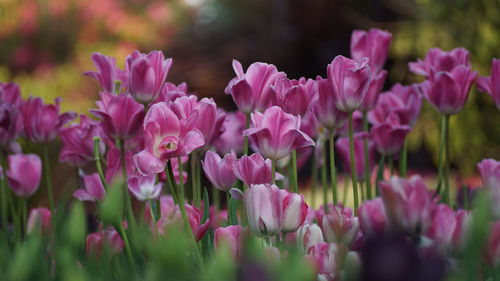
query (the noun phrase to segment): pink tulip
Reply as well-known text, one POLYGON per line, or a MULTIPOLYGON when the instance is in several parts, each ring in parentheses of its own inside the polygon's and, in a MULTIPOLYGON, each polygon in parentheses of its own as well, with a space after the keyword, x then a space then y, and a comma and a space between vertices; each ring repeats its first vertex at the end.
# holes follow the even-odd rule
POLYGON ((310 247, 308 250, 308 255, 305 257, 312 263, 315 268, 318 275, 318 280, 333 281, 337 276, 340 272, 340 265, 341 257, 340 252, 341 250, 339 246, 333 243, 329 244, 324 242, 322 242, 310 247))
POLYGON ((271 86, 275 83, 278 78, 284 77, 287 75, 282 72, 278 72, 277 68, 271 64, 262 63, 258 62, 251 64, 245 74, 240 62, 236 60, 233 60, 233 68, 237 76, 231 80, 225 90, 225 93, 231 95, 239 110, 245 113, 250 113, 256 110, 262 111, 267 108, 272 97, 272 90, 271 86))
POLYGON ((282 211, 283 217, 282 231, 286 233, 295 232, 304 222, 308 213, 308 206, 306 203, 302 194, 293 193, 285 190, 281 190, 281 196, 283 212, 282 211))
POLYGON ((6 173, 9 185, 13 192, 19 197, 26 198, 31 196, 38 188, 40 183, 42 164, 38 155, 34 154, 16 154, 8 156, 8 164, 9 168, 6 173))
MULTIPOLYGON (((206 233, 210 225, 210 219, 208 219, 203 223, 201 222, 203 215, 202 211, 196 207, 185 203, 185 207, 189 224, 194 236, 196 241, 201 240, 206 233)), ((159 234, 165 235, 165 228, 174 223, 182 223, 182 218, 179 206, 176 205, 174 210, 166 209, 164 214, 162 210, 162 215, 158 221, 157 226, 159 234)))
POLYGON ((160 195, 162 187, 162 183, 155 184, 156 176, 154 174, 146 176, 133 176, 129 177, 128 182, 128 187, 129 191, 133 194, 136 199, 140 201, 144 201, 157 199, 160 195))
POLYGON ((488 265, 496 267, 500 264, 500 221, 495 221, 492 226, 489 234, 486 249, 486 260, 488 264, 488 265))
MULTIPOLYGON (((363 121, 363 113, 359 110, 357 110, 353 112, 353 131, 356 135, 356 133, 364 132, 363 121)), ((338 136, 343 137, 348 137, 349 131, 349 126, 348 122, 345 122, 342 127, 339 128, 336 132, 338 136)))
POLYGON ((214 242, 216 251, 220 251, 226 247, 234 258, 238 259, 241 257, 241 253, 243 245, 243 236, 244 228, 240 225, 232 225, 230 226, 217 228, 214 233, 214 242))
POLYGON ((328 80, 331 86, 336 106, 341 111, 349 113, 354 111, 360 107, 366 95, 372 79, 372 74, 366 58, 359 61, 354 60, 341 56, 337 56, 327 68, 327 72, 328 80))
POLYGON ((276 185, 262 184, 252 185, 251 188, 246 191, 243 196, 243 200, 248 218, 248 223, 251 230, 255 235, 263 237, 270 237, 276 235, 281 231, 283 220, 283 208, 282 201, 280 197, 280 190, 276 185))
POLYGON ((404 144, 405 139, 407 135, 411 130, 410 126, 406 125, 402 125, 397 116, 393 114, 383 123, 378 124, 373 126, 370 131, 370 135, 373 142, 374 142, 378 152, 384 155, 393 155, 399 152, 402 148, 404 144))
POLYGON ((23 102, 19 88, 16 83, 0 83, 0 147, 5 148, 9 147, 17 138, 23 129, 22 115, 20 111, 21 105, 23 102))
POLYGON ((106 192, 97 172, 92 174, 83 176, 84 188, 75 190, 73 194, 74 197, 81 201, 100 201, 104 199, 106 192))
POLYGON ((183 97, 188 95, 188 87, 186 83, 184 82, 178 85, 168 82, 166 82, 163 87, 158 97, 154 102, 154 103, 163 102, 171 102, 178 98, 183 97))
POLYGON ((45 143, 54 140, 57 135, 59 130, 67 123, 76 118, 76 113, 70 112, 59 114, 59 103, 60 99, 56 99, 54 104, 45 105, 40 97, 30 97, 21 107, 24 125, 24 132, 29 140, 36 143, 45 143))
MULTIPOLYGON (((359 181, 364 181, 364 170, 365 166, 364 155, 364 139, 369 136, 365 133, 356 133, 354 136, 354 155, 355 159, 356 169, 357 176, 359 181)), ((341 158, 345 164, 345 167, 348 173, 350 173, 350 164, 349 140, 346 136, 341 138, 337 139, 335 147, 341 158)), ((368 144, 369 164, 370 172, 374 166, 375 152, 375 148, 373 142, 368 138, 368 144)))
POLYGON ((102 120, 102 126, 105 132, 114 139, 123 140, 133 137, 141 129, 141 125, 145 114, 143 105, 139 104, 130 96, 124 94, 116 95, 107 92, 103 92, 100 94, 101 100, 96 102, 98 109, 90 109, 91 113, 102 120))
POLYGON ((364 111, 362 112, 367 112, 373 109, 376 105, 381 91, 382 91, 387 75, 388 72, 384 70, 380 70, 377 74, 374 74, 373 79, 368 89, 365 97, 359 108, 359 110, 364 111))
POLYGON ((377 198, 375 199, 366 201, 362 203, 358 210, 359 221, 362 232, 366 235, 382 235, 388 231, 388 219, 385 211, 385 207, 383 202, 381 198, 377 198))
MULTIPOLYGON (((106 154, 106 168, 105 177, 106 181, 112 183, 116 179, 124 179, 123 173, 122 160, 120 149, 115 147, 111 146, 106 154)), ((136 153, 138 149, 142 148, 142 143, 140 147, 135 146, 135 144, 132 148, 129 144, 134 139, 129 139, 125 141, 125 152, 124 154, 126 171, 127 175, 137 174, 136 167, 133 158, 134 153, 136 153)))
POLYGON ((316 224, 303 224, 297 231, 297 245, 299 249, 305 252, 307 252, 309 248, 322 242, 326 242, 324 240, 322 231, 320 227, 316 224))
POLYGON ((492 207, 495 217, 500 217, 500 204, 499 206, 500 199, 500 162, 493 159, 485 159, 478 163, 477 166, 481 176, 483 188, 484 187, 488 189, 492 198, 492 207))
POLYGON ((439 113, 446 115, 452 115, 458 113, 464 106, 468 97, 470 89, 476 78, 477 72, 472 70, 468 67, 460 65, 449 72, 440 71, 435 73, 426 81, 420 84, 419 87, 425 97, 436 109, 439 113))
POLYGON ((493 99, 497 108, 500 109, 500 59, 493 59, 491 67, 491 75, 486 77, 479 77, 477 80, 477 87, 480 91, 488 93, 493 99))
POLYGON ((199 130, 195 129, 193 125, 185 122, 180 122, 179 118, 169 107, 166 103, 161 102, 152 105, 147 113, 145 117, 143 128, 144 128, 145 149, 134 155, 134 161, 140 173, 147 175, 162 172, 168 159, 187 155, 196 149, 204 145, 205 142, 203 136, 199 130))
POLYGON ((453 237, 452 236, 453 246, 458 250, 462 250, 465 246, 471 227, 472 217, 470 211, 463 210, 459 210, 455 212, 455 216, 456 226, 454 230, 453 237))
MULTIPOLYGON (((249 156, 244 155, 239 159, 234 162, 233 170, 236 177, 242 181, 243 181, 245 185, 249 186, 257 184, 268 184, 272 182, 272 161, 269 159, 264 159, 259 153, 255 153, 249 156)), ((276 179, 281 180, 284 178, 280 173, 276 173, 276 179)))
MULTIPOLYGON (((61 129, 59 134, 63 145, 60 153, 59 160, 62 162, 78 166, 82 166, 94 160, 93 152, 94 148, 94 144, 93 137, 103 137, 104 135, 98 123, 90 119, 84 115, 80 115, 80 124, 74 124, 68 127, 61 129)), ((105 150, 105 144, 101 140, 99 149, 102 156, 105 150)))
POLYGON ((348 207, 337 206, 328 210, 329 212, 320 216, 318 220, 321 228, 323 232, 324 237, 327 242, 334 243, 344 243, 345 245, 349 245, 353 242, 357 235, 359 230, 359 222, 358 218, 353 215, 352 209, 348 207))
POLYGON ((233 165, 236 159, 236 155, 233 153, 229 153, 225 155, 223 159, 216 153, 212 151, 206 151, 205 158, 202 162, 203 169, 207 177, 212 184, 218 189, 226 192, 233 187, 237 179, 233 171, 233 165))
POLYGON ((439 204, 433 208, 432 213, 432 221, 430 227, 427 232, 426 236, 433 240, 435 244, 443 249, 447 249, 450 245, 451 246, 453 241, 453 237, 457 224, 455 212, 451 209, 445 204, 439 204))
POLYGON ((392 226, 397 230, 412 234, 426 233, 431 224, 431 213, 433 205, 431 196, 423 180, 418 176, 414 176, 407 180, 394 176, 388 181, 380 182, 380 190, 381 196, 384 202, 386 213, 392 226))
POLYGON ((468 68, 472 67, 469 60, 469 53, 466 49, 462 48, 456 48, 450 51, 444 51, 440 49, 436 48, 431 48, 428 52, 424 60, 417 59, 417 62, 410 62, 409 65, 410 71, 416 74, 425 76, 427 78, 431 77, 437 72, 450 72, 457 67, 462 66, 468 68))
POLYGON ((274 89, 274 104, 282 108, 286 112, 295 115, 305 115, 309 110, 311 106, 317 100, 317 88, 316 81, 311 79, 307 80, 303 77, 298 80, 290 80, 286 77, 282 77, 277 79, 274 86, 270 86, 274 89))
POLYGON ((9 104, 15 107, 19 107, 21 106, 23 102, 20 91, 19 86, 15 83, 4 83, 0 82, 0 103, 5 104, 9 104))
POLYGON ((299 117, 286 113, 280 107, 275 106, 268 108, 264 113, 256 112, 251 115, 252 122, 251 127, 243 132, 244 135, 248 136, 253 148, 258 151, 266 157, 271 159, 278 160, 290 154, 292 149, 310 146, 314 146, 314 141, 308 136, 300 130, 301 121, 299 117))
POLYGON ((108 247, 113 253, 117 254, 122 252, 124 247, 124 242, 121 237, 116 230, 112 226, 110 228, 89 234, 86 239, 86 251, 87 255, 94 255, 98 258, 101 254, 104 246, 108 247))
POLYGON ((417 87, 413 85, 407 86, 403 86, 397 82, 391 89, 391 90, 381 95, 377 104, 373 110, 368 115, 369 122, 373 124, 383 123, 392 114, 396 114, 402 124, 414 126, 420 114, 421 106, 422 105, 421 96, 417 90, 417 87))
POLYGON ((46 235, 50 233, 52 227, 51 220, 51 211, 46 208, 33 208, 30 212, 27 223, 27 234, 34 233, 34 232, 39 233, 46 235))
POLYGON ((148 54, 143 54, 136 50, 132 54, 127 57, 127 66, 129 70, 128 91, 139 103, 147 104, 156 99, 160 94, 169 71, 172 65, 172 58, 165 59, 163 53, 160 51, 153 51, 148 54))
POLYGON ((348 115, 344 112, 340 111, 335 104, 334 94, 331 86, 328 80, 322 78, 318 76, 316 79, 317 83, 318 93, 318 98, 313 106, 313 110, 316 117, 319 122, 327 129, 331 132, 341 127, 346 123, 348 115))
POLYGON ((371 69, 375 72, 380 71, 383 67, 387 58, 392 39, 392 34, 386 31, 374 28, 373 28, 368 31, 358 30, 353 31, 351 38, 350 49, 352 58, 359 61, 366 56, 369 60, 368 62, 371 69))
POLYGON ((246 116, 242 112, 236 111, 238 112, 232 112, 226 113, 226 117, 223 123, 222 128, 222 134, 216 139, 213 144, 217 151, 221 154, 226 154, 233 151, 238 154, 242 152, 243 148, 244 138, 242 133, 245 128, 246 120, 246 116))
POLYGON ((126 88, 128 80, 128 71, 121 70, 116 66, 116 62, 115 58, 106 56, 102 54, 98 53, 92 53, 92 59, 98 71, 88 71, 83 74, 90 77, 98 81, 102 89, 107 92, 116 93, 120 92, 120 89, 116 89, 117 81, 121 83, 121 88, 126 88))

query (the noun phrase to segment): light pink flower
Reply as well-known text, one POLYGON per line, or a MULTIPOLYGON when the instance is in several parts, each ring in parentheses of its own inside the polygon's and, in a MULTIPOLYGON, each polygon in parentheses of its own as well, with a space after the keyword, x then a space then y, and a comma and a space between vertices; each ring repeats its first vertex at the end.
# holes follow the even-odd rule
POLYGON ((209 180, 216 188, 226 192, 233 187, 237 179, 233 171, 233 166, 237 156, 233 153, 229 153, 225 155, 222 159, 216 152, 210 151, 206 151, 205 158, 202 162, 202 166, 206 176, 209 180))
POLYGON ((216 251, 220 251, 226 247, 234 258, 240 259, 243 246, 243 242, 244 228, 240 225, 229 225, 231 226, 217 228, 214 233, 214 243, 216 251))
POLYGON ((301 194, 289 192, 285 190, 280 190, 281 194, 282 206, 283 210, 282 215, 283 213, 282 231, 287 233, 290 232, 295 232, 304 222, 308 213, 309 208, 304 199, 303 195, 301 194))
POLYGON ((335 100, 333 91, 331 85, 329 81, 318 76, 316 79, 317 83, 318 93, 318 99, 313 106, 313 110, 316 117, 319 122, 331 132, 341 127, 346 123, 348 115, 344 112, 339 110, 335 104, 335 100))
POLYGON ((275 81, 275 86, 271 86, 274 90, 274 99, 273 104, 279 106, 286 112, 295 115, 305 115, 309 110, 312 104, 314 104, 318 98, 316 80, 301 78, 298 80, 290 80, 285 77, 281 77, 275 81))
POLYGON ((248 218, 248 223, 251 230, 256 236, 267 237, 276 235, 281 231, 283 220, 283 207, 279 189, 276 185, 262 184, 253 185, 243 194, 243 200, 248 218))
POLYGON ((376 198, 372 200, 364 201, 359 208, 358 211, 359 220, 361 229, 365 235, 382 235, 387 232, 388 228, 388 219, 385 211, 385 207, 383 202, 381 198, 376 198))
POLYGON ((128 187, 129 191, 133 194, 136 199, 140 201, 152 200, 158 198, 160 195, 162 187, 161 183, 155 184, 156 178, 157 177, 153 174, 146 176, 133 176, 129 177, 128 182, 128 187))
MULTIPOLYGON (((255 153, 249 156, 244 155, 239 159, 234 162, 233 170, 236 177, 242 181, 248 186, 250 186, 253 184, 267 184, 272 182, 272 161, 269 159, 264 159, 261 154, 255 153)), ((277 172, 275 176, 277 180, 285 179, 282 175, 277 172)))
POLYGON ((51 220, 51 211, 46 208, 35 208, 30 211, 27 223, 27 233, 29 234, 34 232, 46 235, 50 233, 52 227, 51 220))
POLYGON ((323 232, 324 237, 327 242, 334 243, 344 243, 345 245, 349 245, 353 242, 357 235, 359 230, 359 222, 358 218, 354 216, 351 208, 339 206, 336 206, 328 210, 330 211, 324 214, 319 217, 318 221, 321 228, 323 232))
POLYGON ((444 51, 438 48, 432 48, 427 52, 426 57, 422 60, 418 59, 417 62, 409 62, 409 70, 416 74, 425 76, 427 78, 431 77, 437 72, 450 72, 457 67, 462 66, 470 69, 471 65, 469 59, 469 53, 466 49, 462 48, 456 48, 450 51, 444 51))

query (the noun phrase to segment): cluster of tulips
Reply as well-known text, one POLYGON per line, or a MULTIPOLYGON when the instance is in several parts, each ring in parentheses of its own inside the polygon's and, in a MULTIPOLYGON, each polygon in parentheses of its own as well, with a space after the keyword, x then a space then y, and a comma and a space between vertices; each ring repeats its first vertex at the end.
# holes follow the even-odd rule
MULTIPOLYGON (((253 63, 245 71, 239 61, 233 60, 235 75, 224 91, 233 98, 239 111, 225 112, 210 98, 200 98, 189 92, 186 84, 175 85, 165 81, 173 62, 157 50, 144 55, 137 50, 127 57, 124 70, 118 68, 114 58, 95 53, 92 57, 97 70, 84 73, 98 82, 102 90, 90 117, 73 113, 59 113, 59 100, 47 105, 38 97, 21 98, 19 87, 12 83, 0 83, 0 141, 2 165, 1 214, 2 239, 11 250, 30 244, 32 237, 43 237, 41 257, 53 260, 61 235, 58 230, 66 225, 72 233, 82 228, 76 221, 85 223, 83 205, 93 226, 83 228, 84 237, 65 239, 75 244, 75 254, 68 264, 80 270, 87 259, 103 262, 123 257, 123 264, 138 276, 155 257, 138 239, 138 231, 144 231, 153 248, 180 237, 188 243, 187 252, 175 252, 179 258, 187 257, 193 270, 209 275, 211 261, 219 255, 228 255, 235 266, 233 278, 265 278, 261 269, 247 269, 254 248, 261 249, 265 263, 290 265, 294 256, 310 269, 309 280, 379 280, 373 258, 387 259, 387 253, 372 253, 374 245, 381 245, 390 238, 412 249, 421 264, 439 258, 443 260, 441 276, 471 277, 498 280, 496 267, 500 262, 500 200, 500 162, 488 158, 478 164, 484 189, 475 195, 450 183, 449 118, 463 109, 473 84, 491 96, 500 110, 500 60, 493 60, 491 77, 479 77, 472 69, 467 50, 460 48, 449 51, 430 49, 425 58, 409 64, 412 72, 425 78, 423 83, 411 85, 394 84, 389 91, 381 93, 387 74, 384 68, 392 37, 390 33, 377 29, 353 32, 351 40, 351 58, 337 55, 327 67, 326 77, 291 79, 272 64, 253 63), (436 187, 429 188, 420 175, 407 176, 407 137, 418 119, 424 97, 442 116, 436 187), (63 200, 58 186, 53 194, 48 144, 57 138, 61 141, 60 162, 76 167, 77 178, 70 201, 63 200), (49 206, 28 209, 27 201, 40 188, 42 176, 49 206), (20 143, 43 145, 43 162, 37 154, 24 154, 20 143), (307 190, 312 202, 317 196, 323 199, 318 208, 308 205, 299 190, 307 190), (344 186, 339 188, 337 167, 342 167, 344 186), (316 195, 316 186, 322 186, 322 194, 316 195), (182 235, 171 234, 176 228, 182 235)), ((57 278, 62 266, 56 262, 47 264, 49 276, 57 278)), ((389 261, 397 273, 399 257, 396 253, 389 261)), ((421 280, 423 272, 414 272, 405 280, 421 280)), ((15 261, 30 255, 20 250, 15 261)), ((20 276, 13 265, 12 278, 20 276)))

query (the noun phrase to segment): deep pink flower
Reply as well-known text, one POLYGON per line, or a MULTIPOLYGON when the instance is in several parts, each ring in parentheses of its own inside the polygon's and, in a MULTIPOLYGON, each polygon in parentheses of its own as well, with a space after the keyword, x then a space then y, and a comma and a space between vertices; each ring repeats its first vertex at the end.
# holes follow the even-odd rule
POLYGON ((144 106, 136 102, 131 96, 124 94, 117 95, 106 92, 101 92, 100 96, 102 100, 95 102, 99 109, 92 109, 89 111, 102 120, 102 126, 105 132, 114 139, 123 140, 127 139, 133 136, 141 129, 141 125, 145 114, 144 111, 144 106))
POLYGON ((317 224, 314 223, 310 224, 305 224, 300 227, 297 231, 297 245, 300 250, 307 252, 310 247, 322 242, 325 242, 321 228, 317 224))
MULTIPOLYGON (((106 166, 105 177, 106 181, 111 183, 118 178, 123 179, 123 172, 121 158, 121 154, 120 149, 110 145, 108 152, 106 154, 106 166)), ((136 167, 133 158, 134 153, 138 152, 136 147, 130 147, 129 142, 134 139, 128 139, 125 143, 125 164, 127 175, 132 175, 137 174, 136 167)))
POLYGON ((242 112, 236 111, 238 112, 229 112, 225 114, 225 119, 222 126, 222 133, 219 137, 214 140, 214 146, 220 154, 226 154, 232 151, 236 153, 241 153, 243 149, 244 139, 242 132, 245 130, 246 116, 242 112))
POLYGON ((272 90, 271 86, 275 83, 278 78, 287 76, 282 72, 278 72, 277 68, 273 65, 259 62, 254 63, 250 65, 244 74, 241 63, 236 60, 233 60, 233 68, 237 76, 231 80, 225 90, 225 93, 231 95, 239 110, 245 113, 250 113, 256 110, 262 111, 267 108, 272 97, 272 90))
POLYGON ((452 239, 453 245, 457 250, 462 250, 466 244, 469 233, 470 233, 472 218, 471 212, 466 210, 459 210, 455 212, 455 215, 456 227, 455 227, 452 239))
POLYGON ((489 190, 492 200, 492 206, 495 217, 500 217, 500 162, 493 159, 485 159, 478 163, 477 166, 481 176, 482 181, 482 185, 489 190))
POLYGON ((21 115, 20 109, 23 102, 19 88, 16 83, 0 83, 0 147, 7 148, 14 142, 21 132, 23 128, 22 113, 21 115))
POLYGON ((268 108, 264 113, 256 112, 251 115, 252 123, 251 127, 243 132, 244 135, 248 136, 253 148, 258 151, 266 157, 276 160, 280 159, 290 154, 292 149, 310 146, 315 146, 314 141, 308 136, 300 130, 301 121, 299 117, 286 113, 280 107, 275 106, 268 108))
POLYGON ((9 168, 6 172, 9 186, 17 196, 25 198, 30 197, 39 187, 41 176, 42 164, 38 155, 34 154, 14 154, 8 156, 8 164, 9 168))
POLYGON ((432 198, 423 180, 418 176, 414 176, 409 179, 404 179, 394 176, 388 181, 384 181, 380 182, 380 191, 384 204, 387 215, 391 224, 396 230, 403 231, 410 234, 416 234, 425 233, 431 225, 431 213, 433 205, 432 198))
POLYGON ((279 106, 286 112, 295 115, 305 115, 309 110, 312 104, 314 104, 318 98, 316 80, 301 78, 298 80, 290 80, 285 77, 281 77, 275 81, 275 86, 271 86, 274 90, 274 99, 273 104, 279 106))
POLYGON ((443 249, 447 249, 450 245, 451 247, 454 232, 457 225, 455 214, 455 212, 445 204, 439 204, 433 208, 431 216, 432 216, 432 220, 431 225, 427 232, 426 236, 433 240, 434 243, 443 249))
POLYGON ((500 59, 493 58, 491 66, 491 75, 486 77, 479 77, 477 80, 477 87, 480 91, 488 93, 493 99, 497 108, 500 109, 500 59))
MULTIPOLYGON (((364 132, 363 121, 363 113, 359 110, 357 110, 353 112, 353 130, 354 134, 357 133, 364 132)), ((349 131, 349 126, 348 122, 345 122, 342 127, 339 128, 336 132, 337 135, 341 137, 348 137, 349 131)))
POLYGON ((332 89, 335 102, 336 105, 339 110, 349 113, 354 111, 359 108, 365 97, 368 89, 372 80, 372 74, 366 58, 359 61, 354 60, 341 56, 336 56, 332 63, 327 66, 327 77, 332 89))
POLYGON ((365 235, 382 235, 387 232, 388 228, 388 219, 385 211, 385 207, 382 199, 378 197, 372 200, 364 201, 359 208, 358 211, 359 220, 361 229, 365 235))
POLYGON ((163 87, 157 99, 154 101, 155 103, 160 102, 170 102, 180 97, 183 97, 188 95, 188 85, 184 82, 178 85, 168 82, 166 82, 163 87))
POLYGON ((315 268, 318 275, 318 280, 333 281, 337 276, 340 272, 340 266, 341 256, 339 252, 341 250, 339 245, 332 243, 320 242, 313 246, 309 247, 308 252, 306 259, 310 261, 315 268))
POLYGON ((153 174, 146 176, 138 175, 140 176, 133 176, 129 177, 128 182, 128 187, 129 191, 133 194, 136 199, 140 201, 153 200, 159 197, 161 192, 162 187, 162 183, 155 184, 156 176, 153 174))
MULTIPOLYGON (((359 181, 364 181, 364 170, 365 166, 364 155, 364 139, 368 137, 367 133, 356 133, 354 136, 354 153, 356 168, 357 177, 359 181)), ((350 160, 349 141, 348 137, 344 137, 337 139, 335 147, 343 162, 348 173, 351 173, 349 164, 350 160)), ((374 168, 375 153, 375 147, 372 141, 368 138, 368 143, 369 165, 370 171, 374 168)))
POLYGON ((491 266, 497 266, 500 262, 500 221, 495 221, 492 226, 489 234, 486 249, 486 259, 487 263, 491 266))
POLYGON ((31 97, 22 105, 21 109, 23 117, 24 129, 24 133, 29 140, 36 143, 45 143, 53 140, 57 136, 60 129, 67 123, 76 118, 76 113, 72 112, 67 112, 59 115, 59 103, 60 99, 56 99, 54 104, 44 104, 40 97, 31 97))
MULTIPOLYGON (((59 160, 62 162, 78 166, 82 166, 94 160, 93 154, 94 146, 93 137, 105 137, 98 122, 93 121, 84 115, 80 115, 80 124, 74 124, 59 131, 61 141, 63 145, 60 152, 59 160)), ((101 155, 103 155, 105 151, 105 146, 104 141, 101 141, 99 147, 101 155)))
POLYGON ((371 129, 370 132, 371 139, 374 143, 379 153, 386 155, 393 155, 399 152, 403 147, 406 136, 410 132, 411 128, 410 126, 401 124, 398 117, 394 114, 389 116, 385 122, 374 125, 371 129))
POLYGON ((368 63, 371 69, 375 72, 380 71, 383 67, 387 58, 392 39, 392 34, 386 31, 374 28, 373 28, 368 31, 358 30, 353 31, 352 36, 351 34, 350 50, 352 58, 358 61, 365 57, 369 59, 368 63))
POLYGON ((345 245, 349 245, 353 242, 357 235, 359 230, 359 222, 358 218, 354 216, 351 208, 339 206, 334 206, 336 207, 331 208, 328 213, 321 215, 318 220, 320 226, 323 232, 324 237, 327 242, 334 243, 344 243, 345 245))
POLYGON ((229 153, 225 155, 223 159, 215 152, 211 151, 207 151, 205 155, 204 161, 202 161, 203 171, 204 169, 205 174, 211 183, 218 189, 226 192, 230 190, 235 184, 237 179, 233 171, 233 166, 237 156, 233 153, 229 153))
MULTIPOLYGON (((271 183, 272 179, 272 161, 269 159, 264 159, 261 154, 255 153, 249 156, 244 155, 239 159, 234 162, 234 167, 233 171, 237 178, 244 182, 248 186, 255 184, 266 184, 271 183)), ((276 173, 276 179, 281 180, 284 178, 280 173, 276 173)))
POLYGON ((360 111, 367 112, 371 110, 376 106, 380 93, 381 92, 385 82, 386 78, 388 72, 386 70, 382 70, 375 74, 374 73, 373 79, 368 89, 365 97, 359 108, 360 111))
POLYGON ((281 190, 281 196, 283 212, 282 211, 283 217, 282 231, 287 233, 291 232, 295 232, 304 222, 308 213, 309 208, 304 199, 303 195, 301 194, 289 192, 285 190, 281 190))
POLYGON ((248 223, 250 228, 254 235, 265 237, 271 237, 277 234, 281 231, 283 220, 283 207, 279 188, 276 185, 262 184, 253 185, 243 194, 243 200, 248 218, 248 223))
POLYGON ((322 78, 318 76, 316 79, 317 83, 318 93, 318 98, 316 102, 313 106, 313 110, 316 117, 319 122, 327 129, 331 132, 341 127, 346 123, 348 115, 344 112, 339 110, 335 104, 334 94, 331 86, 328 80, 322 78))
POLYGON ((121 237, 116 230, 112 226, 110 228, 89 234, 86 239, 86 251, 87 255, 94 255, 97 257, 101 256, 102 251, 105 246, 109 248, 113 253, 122 253, 124 246, 124 242, 121 237))
POLYGON ((92 173, 94 174, 84 175, 83 178, 84 188, 78 189, 74 191, 73 196, 81 201, 99 201, 103 200, 106 193, 103 185, 101 181, 98 173, 92 173))
POLYGON ((116 89, 117 81, 121 83, 121 88, 126 88, 128 80, 128 71, 121 70, 116 66, 116 62, 115 58, 111 57, 98 53, 92 53, 92 59, 97 70, 98 71, 89 71, 84 73, 84 75, 91 77, 97 80, 104 91, 115 93, 120 92, 120 89, 116 89))
POLYGON ((428 51, 424 60, 417 59, 417 62, 409 62, 409 68, 413 73, 424 76, 428 78, 433 76, 437 72, 450 72, 457 67, 462 66, 470 69, 471 65, 469 59, 469 53, 466 49, 462 48, 456 48, 450 51, 444 51, 438 48, 433 48, 428 51))
POLYGON ((27 222, 27 233, 29 234, 34 232, 46 235, 50 233, 52 227, 51 220, 51 211, 46 208, 35 208, 31 209, 27 222))
MULTIPOLYGON (((203 223, 201 222, 203 215, 202 211, 196 207, 185 203, 185 207, 188 219, 189 224, 194 236, 196 241, 201 240, 207 231, 210 225, 210 219, 208 219, 203 223)), ((163 235, 165 232, 165 228, 174 223, 182 223, 182 218, 179 206, 176 205, 174 210, 168 209, 169 211, 165 210, 165 214, 162 206, 162 215, 157 223, 158 232, 163 235)))
POLYGON ((217 228, 214 233, 214 240, 215 250, 218 251, 225 249, 229 250, 229 251, 234 258, 238 259, 241 257, 241 253, 243 246, 243 242, 244 228, 240 225, 229 225, 231 226, 217 228), (228 248, 222 248, 226 246, 228 248))
POLYGON ((195 129, 193 125, 180 121, 178 116, 170 109, 167 103, 161 102, 151 106, 145 117, 143 127, 144 129, 145 149, 134 156, 134 161, 140 173, 146 175, 163 172, 167 159, 188 155, 195 149, 204 145, 205 143, 203 136, 199 130, 195 129))
POLYGON ((15 83, 4 83, 0 82, 0 103, 4 104, 5 103, 9 104, 15 107, 19 107, 21 106, 23 102, 20 91, 19 86, 15 83))
POLYGON ((139 103, 147 104, 154 100, 158 97, 167 77, 169 71, 172 65, 172 59, 170 58, 165 59, 163 53, 160 51, 153 51, 148 54, 143 54, 136 50, 132 54, 128 56, 126 61, 129 70, 128 91, 139 103))

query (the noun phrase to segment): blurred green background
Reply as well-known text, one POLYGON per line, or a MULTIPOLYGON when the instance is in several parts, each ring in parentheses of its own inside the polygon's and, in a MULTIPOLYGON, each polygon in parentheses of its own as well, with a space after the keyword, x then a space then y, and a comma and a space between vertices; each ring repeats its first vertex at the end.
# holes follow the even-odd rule
MULTIPOLYGON (((155 49, 163 50, 166 56, 175 58, 168 80, 177 83, 185 81, 198 95, 214 97, 219 105, 227 109, 235 108, 231 99, 222 92, 233 75, 231 60, 235 57, 246 66, 253 61, 271 62, 291 77, 325 75, 326 65, 338 54, 348 55, 351 30, 375 27, 386 29, 393 33, 394 37, 387 68, 390 72, 386 88, 397 82, 406 84, 420 81, 408 71, 407 63, 425 55, 428 48, 435 47, 446 49, 462 46, 469 50, 474 67, 482 75, 488 75, 491 59, 499 56, 500 26, 500 0, 374 0, 370 1, 352 0, 168 0, 0 0, 0 81, 14 81, 20 84, 24 96, 36 95, 50 101, 59 96, 63 97, 62 109, 85 113, 99 93, 96 82, 80 74, 94 68, 89 56, 95 51, 116 57, 121 67, 127 54, 136 49, 146 52, 155 49)), ((486 157, 500 159, 500 127, 497 122, 500 114, 487 94, 479 93, 474 87, 464 111, 452 118, 452 159, 461 179, 476 173, 475 163, 486 157)), ((429 105, 425 104, 422 116, 415 129, 410 135, 410 168, 433 171, 434 167, 438 136, 439 117, 429 105)))

